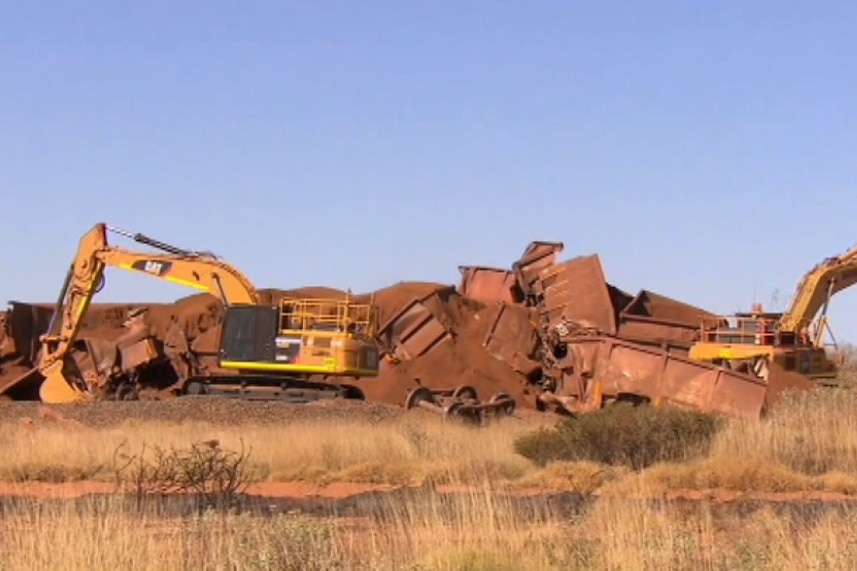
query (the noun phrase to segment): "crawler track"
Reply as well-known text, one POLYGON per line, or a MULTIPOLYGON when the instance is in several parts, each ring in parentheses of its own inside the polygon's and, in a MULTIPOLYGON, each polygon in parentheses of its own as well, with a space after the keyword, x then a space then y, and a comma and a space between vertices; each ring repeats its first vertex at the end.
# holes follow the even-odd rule
POLYGON ((282 401, 294 403, 305 403, 329 399, 365 400, 365 395, 360 388, 352 385, 310 381, 299 377, 290 377, 263 375, 240 375, 229 375, 202 376, 189 379, 181 396, 213 396, 260 401, 282 401))

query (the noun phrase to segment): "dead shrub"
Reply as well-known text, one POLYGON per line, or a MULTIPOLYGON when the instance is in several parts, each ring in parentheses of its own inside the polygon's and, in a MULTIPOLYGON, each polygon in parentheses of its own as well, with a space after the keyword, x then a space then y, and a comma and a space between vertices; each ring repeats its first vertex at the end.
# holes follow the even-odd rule
POLYGON ((519 437, 514 444, 516 452, 541 466, 553 461, 571 461, 588 460, 611 465, 625 465, 637 470, 658 462, 682 460, 707 454, 713 438, 721 426, 721 419, 710 414, 671 407, 635 406, 625 403, 618 403, 565 421, 551 429, 544 429, 519 437))
POLYGON ((246 472, 250 451, 245 451, 242 439, 240 452, 222 448, 216 439, 193 443, 188 448, 165 447, 144 443, 139 452, 127 452, 127 440, 114 450, 113 469, 116 483, 121 490, 130 489, 137 498, 151 495, 188 494, 200 505, 217 507, 230 504, 237 494, 243 492, 249 482, 246 472))

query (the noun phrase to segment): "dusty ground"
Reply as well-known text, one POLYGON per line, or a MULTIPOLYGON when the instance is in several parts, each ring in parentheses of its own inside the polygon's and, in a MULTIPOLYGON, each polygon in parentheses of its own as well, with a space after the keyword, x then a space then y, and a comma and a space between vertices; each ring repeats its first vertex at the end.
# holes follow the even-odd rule
POLYGON ((176 399, 159 401, 102 401, 87 403, 54 404, 47 406, 37 402, 0 402, 0 420, 19 419, 25 423, 41 420, 69 421, 95 428, 117 427, 129 422, 145 420, 168 422, 208 422, 224 426, 247 425, 280 425, 285 427, 292 423, 311 419, 318 420, 356 419, 374 423, 398 417, 407 412, 403 407, 388 404, 350 401, 319 401, 314 403, 300 404, 266 401, 240 401, 236 399, 196 397, 184 397, 176 399))

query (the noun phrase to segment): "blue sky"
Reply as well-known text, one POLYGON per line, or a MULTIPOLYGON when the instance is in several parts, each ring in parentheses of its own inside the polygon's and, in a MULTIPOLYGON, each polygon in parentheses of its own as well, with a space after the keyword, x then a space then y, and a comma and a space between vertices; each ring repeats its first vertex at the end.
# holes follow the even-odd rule
MULTIPOLYGON (((609 281, 633 293, 643 287, 724 313, 748 307, 755 299, 781 310, 802 273, 823 258, 857 244, 857 92, 857 4, 845 2, 488 2, 153 2, 6 2, 0 22, 0 181, 4 202, 0 234, 0 299, 53 300, 81 234, 99 220, 188 248, 211 249, 244 270, 259 287, 334 286, 364 291, 411 279, 458 283, 458 264, 509 265, 533 238, 565 242, 564 256, 600 253, 609 281)), ((113 270, 98 301, 170 300, 192 293, 184 288, 113 270)), ((838 338, 857 341, 857 288, 839 294, 830 310, 838 338)))

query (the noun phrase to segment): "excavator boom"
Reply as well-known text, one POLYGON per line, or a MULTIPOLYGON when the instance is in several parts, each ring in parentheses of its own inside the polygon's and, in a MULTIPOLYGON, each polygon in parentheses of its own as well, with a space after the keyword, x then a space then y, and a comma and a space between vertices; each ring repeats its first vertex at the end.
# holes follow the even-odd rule
POLYGON ((236 304, 256 304, 259 300, 255 286, 243 273, 233 266, 222 261, 212 253, 186 250, 159 241, 138 233, 133 234, 126 231, 101 225, 105 228, 138 242, 165 252, 165 254, 140 253, 121 248, 105 246, 97 252, 97 256, 104 264, 143 273, 182 285, 205 291, 219 297, 225 305, 236 304))
POLYGON ((218 295, 225 304, 235 303, 254 304, 259 300, 255 287, 239 270, 219 260, 212 254, 181 249, 145 236, 111 228, 103 223, 97 223, 80 239, 76 255, 65 280, 49 330, 42 340, 43 350, 38 368, 45 379, 40 388, 40 397, 47 402, 60 402, 79 399, 79 395, 87 392, 84 383, 64 373, 64 363, 72 342, 77 338, 83 319, 95 293, 103 287, 105 267, 112 266, 139 272, 218 295), (138 242, 160 250, 165 253, 139 253, 112 246, 108 242, 109 229, 138 242))
POLYGON ((828 258, 816 265, 801 278, 786 311, 781 314, 765 314, 759 305, 750 313, 718 318, 702 324, 699 340, 689 349, 690 358, 729 364, 753 363, 754 367, 764 366, 764 363, 775 363, 787 371, 796 371, 822 383, 828 383, 837 377, 837 368, 824 349, 823 336, 827 325, 826 314, 831 296, 857 283, 857 245, 841 255, 828 258), (813 336, 809 330, 814 321, 817 325, 813 336), (722 320, 729 323, 725 326, 721 325, 722 320))
MULTIPOLYGON (((212 294, 220 298, 226 308, 229 337, 223 339, 220 354, 228 356, 222 367, 239 370, 264 370, 301 376, 319 372, 332 375, 373 376, 377 374, 377 352, 370 333, 375 329, 373 307, 342 302, 307 304, 310 300, 293 300, 287 305, 264 307, 259 305, 259 295, 254 285, 241 271, 210 253, 187 250, 138 234, 134 234, 98 223, 81 237, 75 257, 67 274, 46 333, 40 337, 41 345, 35 369, 4 387, 4 393, 19 385, 34 384, 39 378, 39 398, 46 402, 64 402, 92 398, 92 381, 81 372, 76 359, 71 357, 73 347, 84 346, 90 376, 109 376, 115 373, 117 347, 105 347, 104 343, 78 339, 83 320, 95 294, 104 286, 104 270, 109 266, 142 273, 212 294), (108 230, 161 251, 157 252, 137 252, 108 244, 108 230), (249 325, 257 337, 254 342, 257 349, 249 359, 246 346, 249 325), (289 349, 288 355, 270 354, 267 348, 284 344, 296 348, 297 353, 289 349), (249 321, 263 315, 271 327, 264 328, 249 321), (326 319, 317 312, 333 307, 334 317, 326 319), (314 330, 314 323, 326 324, 327 330, 314 330), (301 323, 298 330, 289 329, 289 323, 301 323), (295 313, 296 303, 304 313, 295 313), (308 312, 307 307, 317 308, 315 312, 308 312)), ((128 361, 145 365, 159 355, 152 339, 136 339, 128 361)), ((248 380, 240 373, 220 378, 221 385, 229 378, 242 387, 248 380)), ((284 386, 286 381, 278 377, 274 381, 284 386)), ((198 393, 201 381, 195 380, 198 393)))
POLYGON ((785 331, 797 332, 811 324, 820 310, 826 306, 832 296, 839 292, 852 286, 857 282, 857 245, 843 254, 826 259, 818 264, 805 274, 798 284, 787 310, 783 314, 780 320, 780 328, 785 331))

